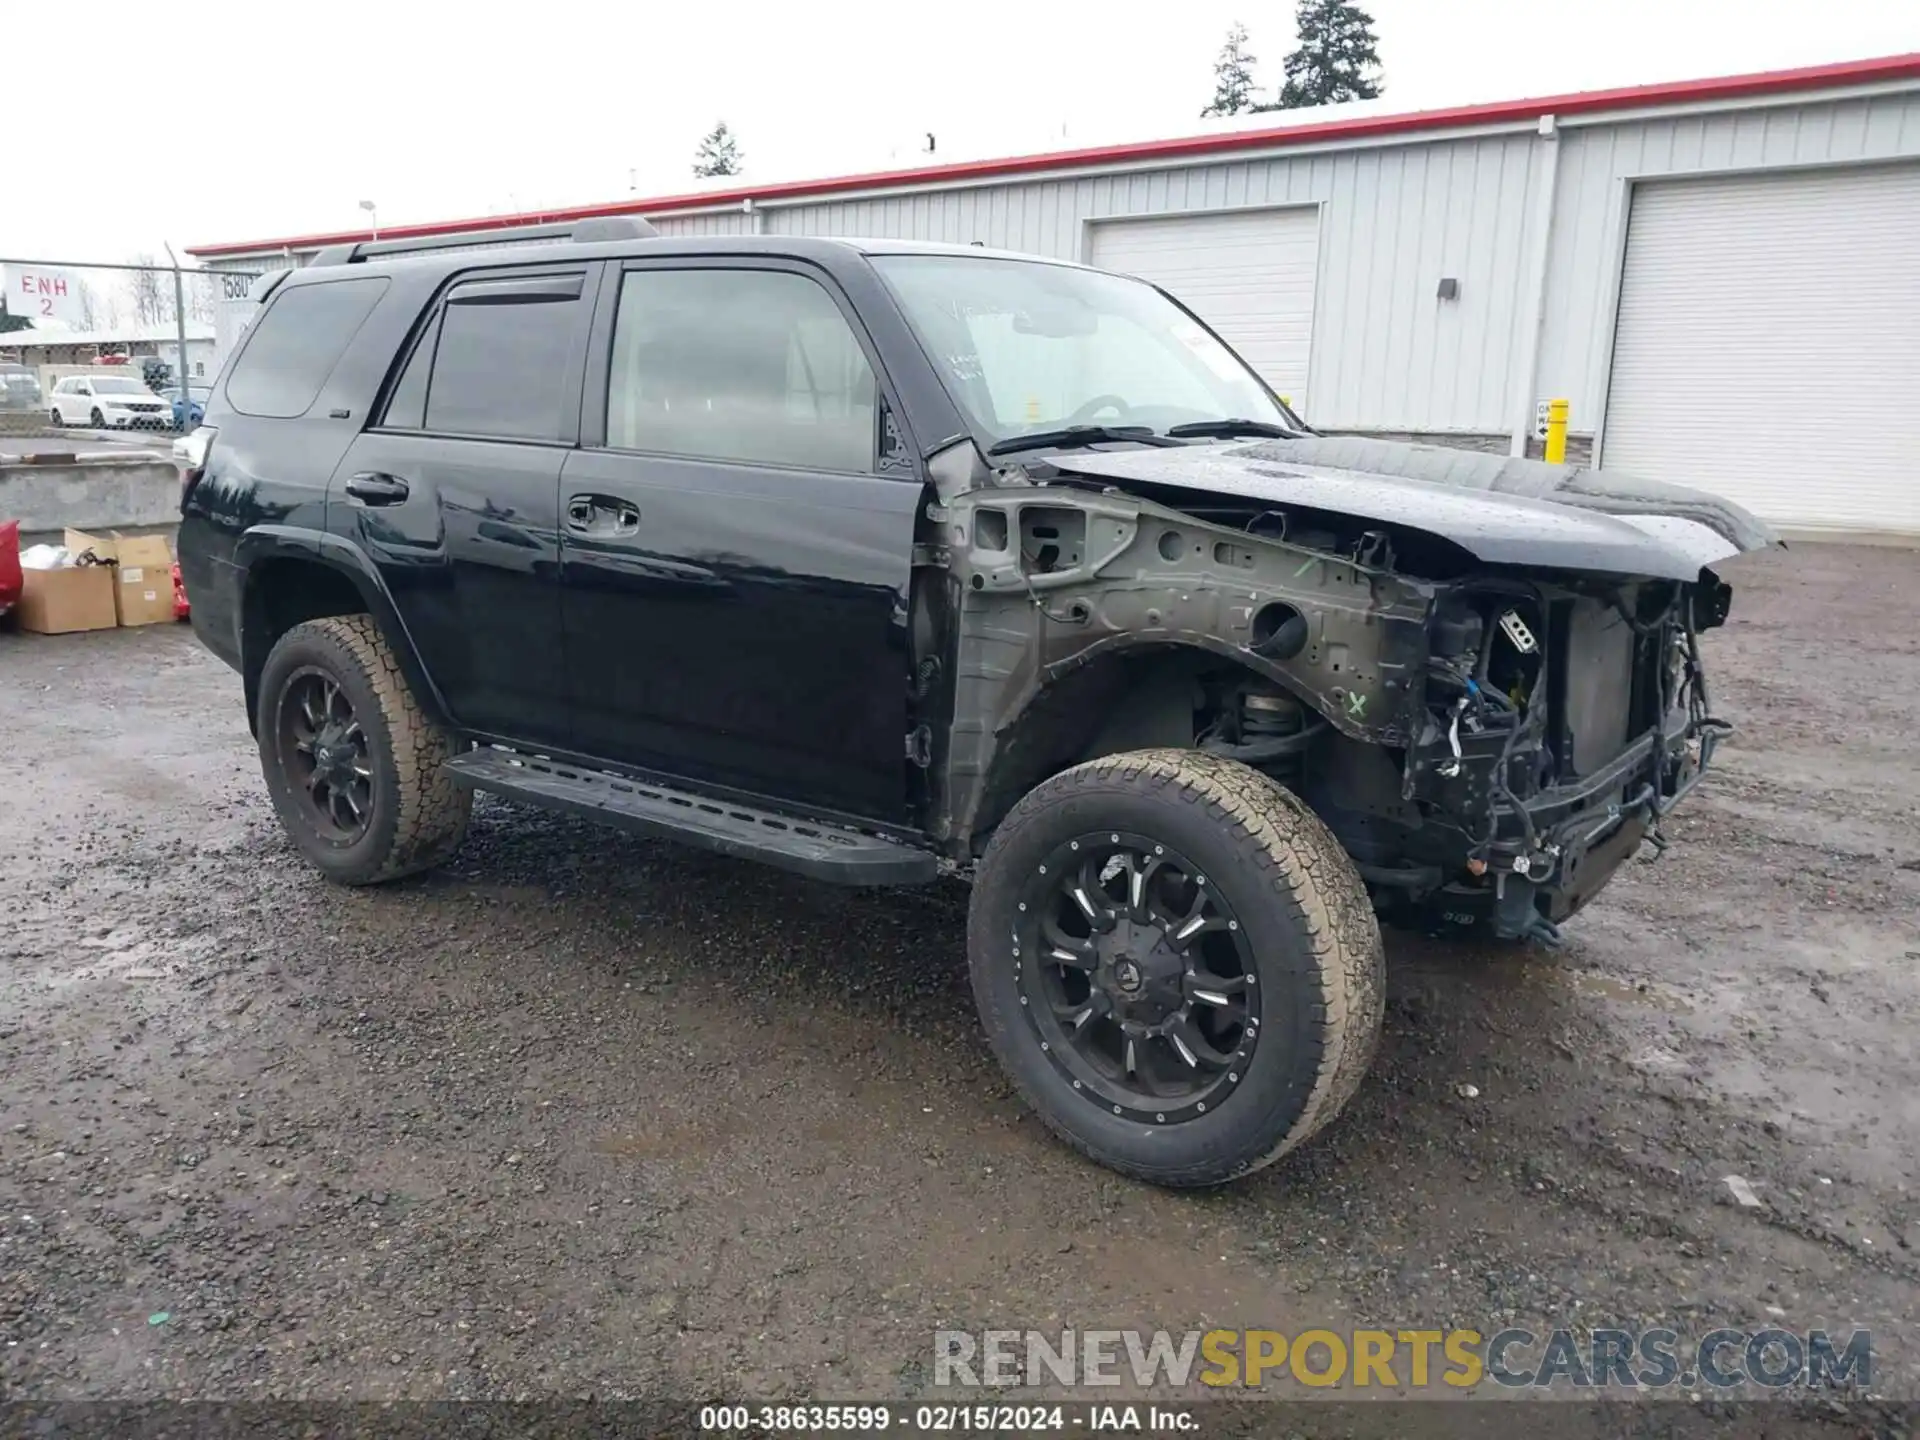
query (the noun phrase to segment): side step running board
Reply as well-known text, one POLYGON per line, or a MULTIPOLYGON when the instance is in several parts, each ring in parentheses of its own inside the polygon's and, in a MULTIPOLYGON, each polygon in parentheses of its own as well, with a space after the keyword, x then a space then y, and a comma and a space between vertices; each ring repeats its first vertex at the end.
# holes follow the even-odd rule
POLYGON ((890 840, 542 758, 491 748, 462 753, 444 766, 452 781, 465 788, 481 789, 541 807, 576 814, 637 833, 677 841, 732 856, 756 860, 823 881, 860 886, 907 885, 935 880, 938 864, 934 855, 890 840))

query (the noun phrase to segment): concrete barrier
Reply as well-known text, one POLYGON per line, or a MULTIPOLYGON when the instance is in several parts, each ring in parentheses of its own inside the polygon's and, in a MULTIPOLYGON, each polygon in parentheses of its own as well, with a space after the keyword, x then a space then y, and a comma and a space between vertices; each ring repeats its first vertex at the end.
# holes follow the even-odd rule
POLYGON ((180 471, 171 460, 146 456, 80 454, 56 463, 12 463, 0 458, 0 520, 17 519, 25 533, 56 532, 67 527, 95 530, 169 524, 179 519, 180 471))

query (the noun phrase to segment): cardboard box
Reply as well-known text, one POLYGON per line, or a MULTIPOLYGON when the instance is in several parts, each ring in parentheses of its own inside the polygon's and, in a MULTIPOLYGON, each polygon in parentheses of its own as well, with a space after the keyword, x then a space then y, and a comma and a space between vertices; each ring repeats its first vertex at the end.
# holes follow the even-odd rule
POLYGON ((23 588, 17 611, 21 629, 44 634, 55 634, 112 628, 117 624, 115 570, 112 566, 100 565, 43 570, 24 569, 23 588))
POLYGON ((68 529, 63 542, 74 555, 89 549, 116 569, 114 594, 117 622, 120 626, 139 626, 174 620, 171 580, 172 553, 163 535, 127 536, 114 531, 104 536, 68 529))

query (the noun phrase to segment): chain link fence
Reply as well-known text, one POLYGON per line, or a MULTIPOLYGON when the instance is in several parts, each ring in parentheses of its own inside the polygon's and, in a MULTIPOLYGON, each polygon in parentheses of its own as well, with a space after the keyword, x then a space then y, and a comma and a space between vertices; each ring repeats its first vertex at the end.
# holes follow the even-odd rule
POLYGON ((177 270, 144 258, 121 265, 0 260, 6 307, 0 311, 0 436, 64 435, 76 439, 136 432, 171 434, 195 426, 213 380, 253 311, 250 293, 257 276, 238 271, 177 270))

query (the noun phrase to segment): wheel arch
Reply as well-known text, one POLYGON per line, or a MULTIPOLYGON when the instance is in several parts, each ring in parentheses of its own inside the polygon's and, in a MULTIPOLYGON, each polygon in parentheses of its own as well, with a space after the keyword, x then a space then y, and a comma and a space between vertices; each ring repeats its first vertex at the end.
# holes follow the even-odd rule
POLYGON ((1243 675, 1289 692, 1312 710, 1315 698, 1278 668, 1262 664, 1246 650, 1202 635, 1150 636, 1127 634, 1080 652, 1070 663, 1041 672, 1008 708, 1005 718, 992 728, 987 762, 955 790, 956 833, 966 837, 971 853, 978 853, 985 837, 1023 795, 1052 776, 1081 763, 1132 750, 1193 747, 1201 676, 1243 675))
POLYGON ((360 549, 339 537, 290 527, 255 527, 245 534, 236 548, 235 561, 243 573, 240 614, 241 669, 250 728, 255 724, 260 676, 274 643, 293 626, 310 620, 359 613, 369 613, 393 652, 420 707, 436 725, 449 723, 443 698, 435 686, 378 571, 360 549))

